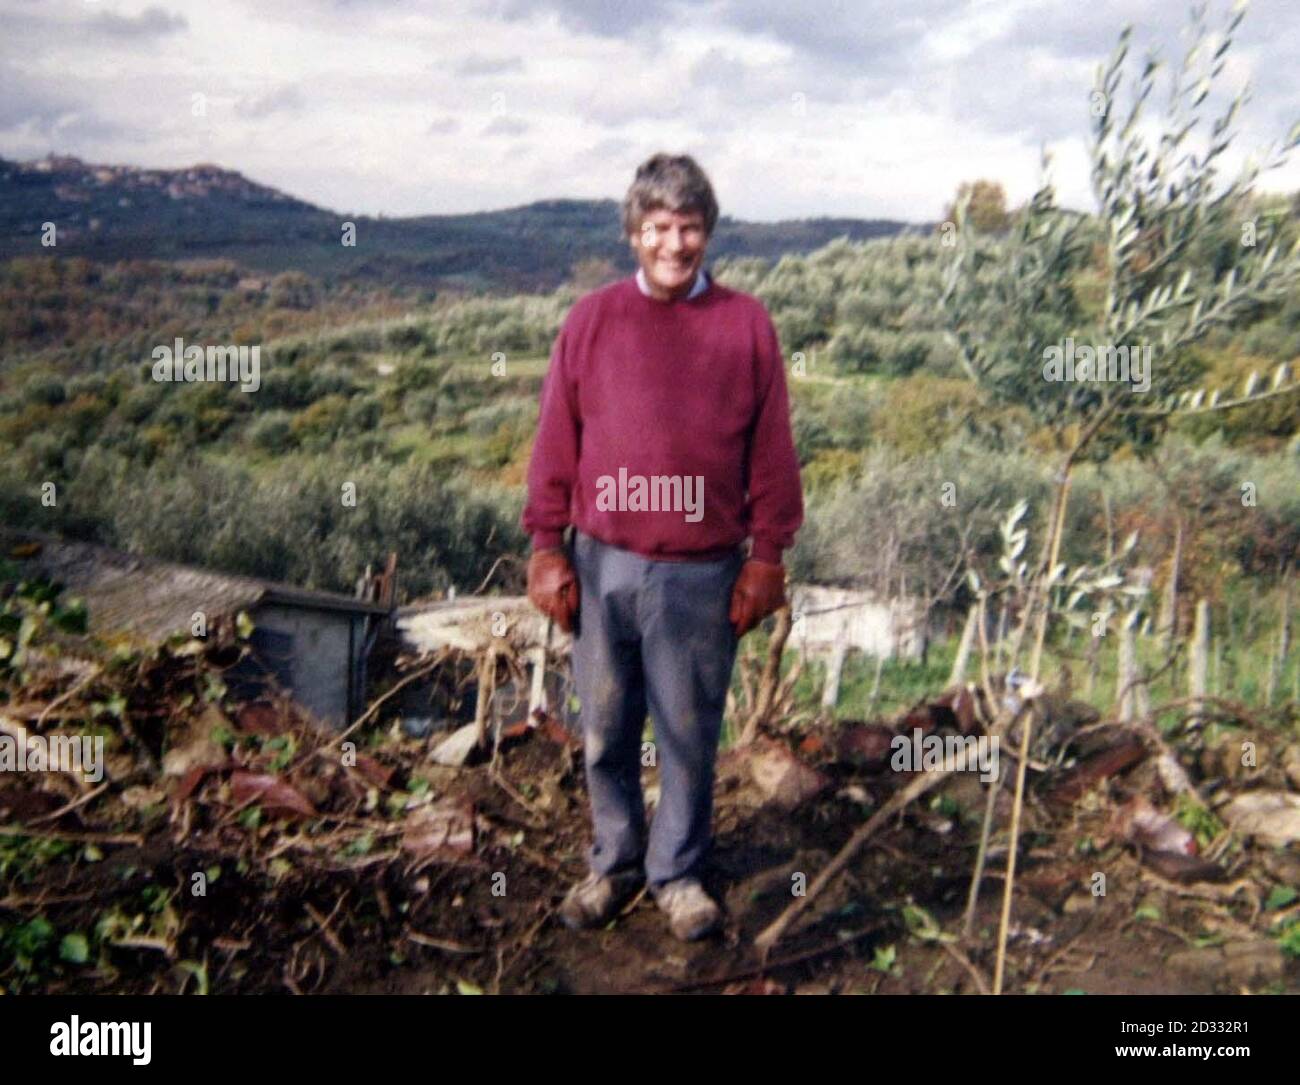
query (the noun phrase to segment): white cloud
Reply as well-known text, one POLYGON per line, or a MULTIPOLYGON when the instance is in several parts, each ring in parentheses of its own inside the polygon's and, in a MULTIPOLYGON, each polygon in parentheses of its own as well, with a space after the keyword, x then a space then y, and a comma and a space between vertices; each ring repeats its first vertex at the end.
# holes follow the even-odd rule
MULTIPOLYGON (((1011 200, 1025 199, 1037 185, 1040 147, 1051 147, 1060 197, 1070 206, 1090 206, 1087 97, 1096 65, 1106 58, 1124 21, 1136 23, 1132 64, 1156 41, 1170 62, 1180 61, 1186 12, 1161 0, 914 0, 906 7, 863 0, 831 0, 814 13, 787 0, 719 0, 696 4, 659 0, 472 0, 396 6, 385 0, 235 0, 218 6, 202 0, 86 4, 83 0, 0 0, 1 156, 26 158, 54 151, 99 161, 173 167, 211 160, 327 208, 392 215, 482 210, 560 196, 620 198, 639 160, 659 149, 693 152, 715 179, 725 214, 756 219, 834 215, 935 219, 960 181, 986 175, 1004 182, 1011 200), (206 116, 193 116, 192 94, 207 96, 206 116)), ((1290 0, 1262 0, 1248 14, 1224 76, 1231 87, 1249 76, 1255 88, 1232 164, 1257 145, 1282 137, 1300 112, 1300 13, 1290 0)), ((1300 189, 1300 162, 1263 180, 1269 189, 1300 189)))

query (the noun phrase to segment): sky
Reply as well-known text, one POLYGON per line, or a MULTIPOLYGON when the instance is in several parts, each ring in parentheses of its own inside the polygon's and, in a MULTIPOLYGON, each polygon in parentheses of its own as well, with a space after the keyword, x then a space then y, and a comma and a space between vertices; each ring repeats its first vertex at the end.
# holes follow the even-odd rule
MULTIPOLYGON (((1013 206, 1038 188, 1044 150, 1060 203, 1093 210, 1089 156, 1093 80, 1127 22, 1134 25, 1128 68, 1116 104, 1125 114, 1141 61, 1153 47, 1164 62, 1141 131, 1153 140, 1189 43, 1189 4, 1169 0, 710 0, 99 0, 0 0, 0 155, 14 160, 69 153, 91 162, 167 169, 212 162, 335 212, 397 216, 494 210, 551 198, 622 198, 640 162, 657 151, 692 154, 709 174, 724 214, 753 221, 829 216, 938 220, 960 181, 984 177, 1002 182, 1013 206)), ((1230 177, 1252 151, 1266 160, 1300 118, 1300 2, 1255 0, 1238 31, 1199 133, 1244 84, 1252 91, 1225 166, 1230 177)), ((1263 191, 1300 191, 1300 148, 1256 185, 1263 191)), ((1229 5, 1219 0, 1206 12, 1212 52, 1226 23, 1229 5)))

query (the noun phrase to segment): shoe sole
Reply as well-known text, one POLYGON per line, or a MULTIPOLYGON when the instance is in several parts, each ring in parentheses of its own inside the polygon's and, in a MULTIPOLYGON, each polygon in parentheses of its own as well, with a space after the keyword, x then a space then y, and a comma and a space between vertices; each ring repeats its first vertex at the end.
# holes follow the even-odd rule
POLYGON ((700 940, 717 931, 721 926, 721 919, 710 921, 700 927, 692 929, 684 933, 680 933, 670 926, 670 930, 680 941, 691 942, 700 940))

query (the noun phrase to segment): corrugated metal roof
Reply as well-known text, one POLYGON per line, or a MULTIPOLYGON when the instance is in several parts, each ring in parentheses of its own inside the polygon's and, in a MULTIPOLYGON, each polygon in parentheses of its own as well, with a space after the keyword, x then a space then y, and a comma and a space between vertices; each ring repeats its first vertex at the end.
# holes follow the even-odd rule
POLYGON ((387 614, 387 608, 337 593, 313 591, 251 577, 227 574, 158 560, 92 544, 30 532, 0 529, 1 554, 23 568, 31 568, 64 585, 69 594, 81 597, 88 607, 90 630, 98 635, 121 634, 157 642, 177 631, 189 631, 194 613, 201 610, 209 620, 263 603, 370 614, 387 614), (35 553, 20 557, 31 545, 40 547, 35 553))
MULTIPOLYGON (((525 597, 492 597, 466 596, 451 600, 442 600, 402 607, 395 612, 395 625, 402 640, 414 650, 431 652, 448 646, 468 653, 481 650, 496 636, 507 636, 514 649, 524 650, 541 646, 545 633, 545 619, 525 597), (499 623, 495 617, 499 612, 505 622, 499 623)), ((565 652, 570 637, 556 626, 552 631, 550 646, 554 651, 565 652)))

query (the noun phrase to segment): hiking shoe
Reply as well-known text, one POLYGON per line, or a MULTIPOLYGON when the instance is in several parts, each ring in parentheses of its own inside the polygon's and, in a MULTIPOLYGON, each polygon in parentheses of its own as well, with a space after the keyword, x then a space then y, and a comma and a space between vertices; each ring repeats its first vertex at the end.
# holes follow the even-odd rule
POLYGON ((599 875, 593 872, 570 888, 559 909, 560 920, 571 930, 602 925, 614 917, 642 886, 644 879, 640 871, 634 870, 608 875, 599 875))
POLYGON ((718 906, 706 893, 697 878, 685 877, 665 884, 656 890, 654 895, 658 906, 668 915, 670 928, 675 936, 684 941, 694 941, 716 930, 721 922, 721 912, 718 906))

